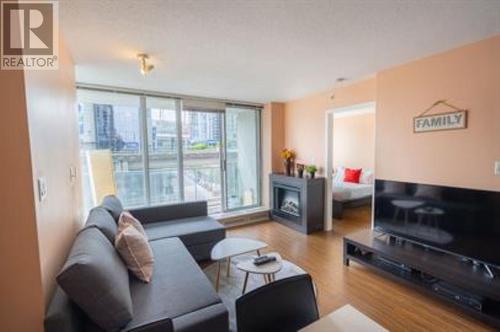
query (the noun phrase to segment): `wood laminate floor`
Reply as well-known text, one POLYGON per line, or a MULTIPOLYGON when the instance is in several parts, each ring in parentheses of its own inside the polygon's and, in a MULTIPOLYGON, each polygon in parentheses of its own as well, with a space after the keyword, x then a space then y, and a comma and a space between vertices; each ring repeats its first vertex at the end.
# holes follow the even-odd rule
POLYGON ((365 207, 347 210, 343 221, 334 221, 334 230, 330 232, 320 232, 309 235, 305 235, 272 221, 235 228, 228 231, 229 238, 239 236, 262 240, 270 245, 265 251, 277 251, 284 258, 300 266, 311 274, 319 290, 319 305, 322 316, 346 304, 350 304, 391 331, 494 331, 495 329, 469 316, 448 304, 411 288, 385 278, 354 262, 348 267, 344 266, 342 260, 342 236, 370 227, 370 208, 365 207))

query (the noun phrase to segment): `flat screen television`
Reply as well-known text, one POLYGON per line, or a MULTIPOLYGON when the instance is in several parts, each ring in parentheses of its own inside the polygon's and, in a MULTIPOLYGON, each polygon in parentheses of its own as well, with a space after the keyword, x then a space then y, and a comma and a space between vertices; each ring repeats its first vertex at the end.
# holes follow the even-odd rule
POLYGON ((375 183, 374 224, 375 229, 383 232, 443 251, 500 268, 500 192, 457 188, 442 186, 382 180, 377 179, 375 183))

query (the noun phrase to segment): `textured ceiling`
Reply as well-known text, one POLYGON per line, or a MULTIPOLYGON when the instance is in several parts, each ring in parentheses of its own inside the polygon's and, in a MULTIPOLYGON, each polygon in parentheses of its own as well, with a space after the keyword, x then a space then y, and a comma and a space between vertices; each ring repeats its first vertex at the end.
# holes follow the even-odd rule
POLYGON ((388 67, 495 35, 500 33, 500 0, 416 0, 412 1, 376 0, 357 1, 317 0, 307 1, 251 0, 245 1, 223 0, 171 1, 141 0, 60 0, 60 17, 63 34, 76 63, 77 81, 82 82, 177 93, 260 102, 289 100, 331 87, 339 76, 353 80, 367 76, 388 67), (140 52, 149 53, 156 68, 149 76, 141 77, 135 55, 140 52))

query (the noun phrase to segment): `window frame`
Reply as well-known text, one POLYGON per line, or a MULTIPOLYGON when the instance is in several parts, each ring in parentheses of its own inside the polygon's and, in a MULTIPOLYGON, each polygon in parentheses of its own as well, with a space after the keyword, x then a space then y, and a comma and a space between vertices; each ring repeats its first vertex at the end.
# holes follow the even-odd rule
POLYGON ((162 205, 171 203, 151 204, 151 175, 149 155, 148 118, 148 106, 147 97, 169 99, 175 101, 177 146, 177 160, 178 182, 179 189, 178 198, 178 202, 185 202, 184 183, 184 156, 182 136, 182 112, 184 109, 183 105, 185 101, 191 102, 224 105, 223 109, 218 112, 221 113, 221 121, 220 125, 221 133, 221 160, 220 164, 221 178, 221 211, 217 213, 231 212, 257 208, 262 206, 262 124, 261 122, 263 105, 254 103, 236 102, 207 98, 158 93, 138 90, 113 88, 81 84, 77 84, 76 88, 83 90, 91 90, 101 92, 135 95, 140 98, 139 105, 139 125, 141 144, 141 152, 143 161, 144 179, 145 204, 133 207, 149 207, 162 205), (257 188, 257 199, 255 204, 251 205, 232 208, 228 208, 227 195, 227 141, 226 143, 227 132, 226 121, 227 109, 231 107, 254 109, 256 113, 256 156, 257 188))
POLYGON ((257 202, 252 205, 238 207, 232 208, 228 208, 227 193, 227 153, 226 138, 227 130, 226 111, 224 111, 223 118, 223 140, 224 144, 223 165, 223 203, 223 212, 233 212, 257 208, 262 206, 262 148, 261 144, 262 140, 262 125, 261 121, 262 113, 262 108, 226 103, 226 108, 233 107, 255 109, 256 113, 256 129, 257 133, 256 138, 256 155, 257 191, 257 202))

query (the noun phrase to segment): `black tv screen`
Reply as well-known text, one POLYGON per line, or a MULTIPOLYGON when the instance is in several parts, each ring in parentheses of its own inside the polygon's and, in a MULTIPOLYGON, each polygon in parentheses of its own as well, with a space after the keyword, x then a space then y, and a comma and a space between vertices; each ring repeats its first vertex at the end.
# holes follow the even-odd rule
POLYGON ((376 179, 375 184, 374 221, 374 229, 399 237, 483 263, 500 267, 500 192, 457 188, 451 187, 382 180, 376 179))

